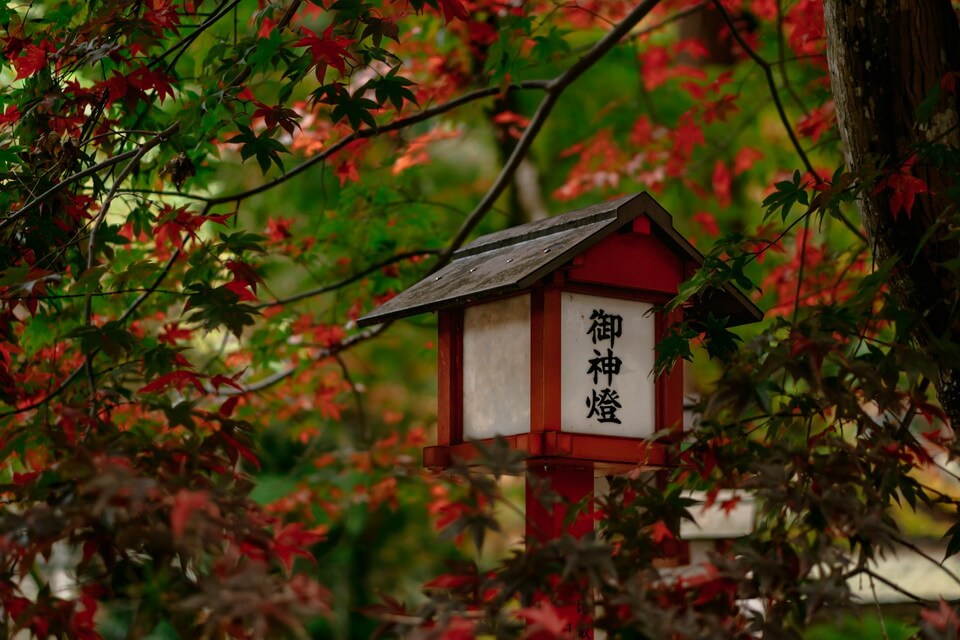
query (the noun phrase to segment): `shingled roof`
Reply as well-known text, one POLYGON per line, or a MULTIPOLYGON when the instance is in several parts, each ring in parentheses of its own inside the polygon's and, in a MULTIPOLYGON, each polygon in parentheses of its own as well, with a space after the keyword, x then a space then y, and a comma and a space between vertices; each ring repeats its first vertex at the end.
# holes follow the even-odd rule
MULTIPOLYGON (((644 214, 651 220, 651 232, 686 261, 701 265, 704 256, 674 229, 671 216, 646 191, 482 236, 454 253, 452 261, 435 273, 418 282, 359 320, 361 326, 371 325, 439 309, 463 305, 490 298, 524 291, 589 248, 644 214)), ((731 325, 756 322, 763 314, 738 288, 728 284, 723 293, 715 290, 693 304, 694 313, 712 312, 716 316, 727 316, 731 325)))

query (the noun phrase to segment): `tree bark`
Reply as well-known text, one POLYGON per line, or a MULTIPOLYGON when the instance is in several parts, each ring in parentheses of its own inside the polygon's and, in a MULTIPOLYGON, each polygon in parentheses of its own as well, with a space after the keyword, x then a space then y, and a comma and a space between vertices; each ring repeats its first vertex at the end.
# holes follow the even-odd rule
MULTIPOLYGON (((888 170, 902 165, 917 152, 917 145, 932 142, 954 146, 960 142, 957 95, 944 95, 927 123, 918 122, 918 108, 948 72, 960 72, 960 24, 949 0, 823 0, 832 88, 847 167, 854 175, 869 176, 873 170, 888 170)), ((936 384, 938 398, 952 425, 960 425, 960 361, 950 355, 960 341, 960 321, 957 314, 958 290, 956 273, 941 264, 960 255, 960 245, 950 229, 956 203, 947 193, 948 177, 935 168, 918 162, 912 168, 913 175, 924 179, 932 193, 918 196, 909 216, 902 211, 896 218, 891 214, 888 189, 877 191, 868 183, 857 205, 877 263, 892 257, 897 259, 891 283, 893 290, 916 318, 910 335, 937 364, 940 374, 936 384), (935 226, 928 240, 924 236, 935 226)))

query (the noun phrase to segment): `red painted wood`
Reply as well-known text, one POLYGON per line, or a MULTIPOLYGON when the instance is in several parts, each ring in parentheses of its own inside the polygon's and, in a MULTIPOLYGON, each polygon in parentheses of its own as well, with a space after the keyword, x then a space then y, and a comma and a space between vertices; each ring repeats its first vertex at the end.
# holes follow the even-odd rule
POLYGON ((533 431, 559 431, 561 427, 561 365, 562 361, 561 346, 561 289, 554 284, 544 288, 543 312, 544 314, 542 335, 543 341, 542 353, 543 359, 542 367, 543 399, 542 425, 535 425, 533 431))
POLYGON ((545 321, 544 300, 544 291, 542 285, 531 290, 531 351, 530 414, 530 432, 537 432, 542 431, 544 420, 544 381, 545 375, 543 354, 544 350, 544 325, 545 321))
MULTIPOLYGON (((683 374, 682 361, 678 361, 672 369, 660 376, 657 381, 657 430, 672 429, 683 430, 683 374)), ((656 314, 656 325, 655 329, 658 342, 666 333, 673 324, 682 320, 682 310, 678 309, 664 314, 660 313, 656 314)))
POLYGON ((445 446, 462 443, 462 309, 439 310, 438 325, 438 445, 445 446))
POLYGON ((652 234, 613 234, 578 256, 568 272, 569 280, 675 294, 682 279, 683 266, 680 258, 652 234))
MULTIPOLYGON (((532 434, 522 434, 503 438, 509 447, 525 453, 539 464, 548 463, 555 466, 591 467, 596 470, 611 473, 627 472, 639 465, 646 467, 661 467, 666 461, 663 445, 640 439, 620 437, 571 433, 554 431, 532 434)), ((477 451, 474 443, 468 442, 441 447, 427 447, 424 452, 425 465, 433 467, 449 466, 449 462, 443 464, 444 460, 460 459, 469 462, 477 458, 477 451), (425 464, 429 457, 431 464, 425 464)), ((491 440, 480 441, 489 446, 491 440)))
POLYGON ((593 519, 592 515, 594 478, 593 469, 578 467, 557 467, 531 462, 530 473, 537 479, 536 483, 528 481, 526 490, 527 530, 527 539, 535 543, 555 539, 567 532, 578 538, 593 530, 593 519), (589 501, 568 528, 563 525, 570 506, 589 496, 589 501), (560 495, 563 499, 562 503, 544 507, 539 498, 547 488, 560 495))
POLYGON ((651 230, 651 222, 649 218, 645 216, 641 216, 634 219, 632 223, 631 229, 634 233, 641 234, 650 234, 651 230))
MULTIPOLYGON (((566 533, 578 538, 593 531, 593 497, 594 483, 593 472, 590 468, 552 467, 532 464, 526 486, 526 535, 528 548, 559 538, 566 533), (547 489, 560 495, 563 501, 544 506, 539 499, 547 489), (569 509, 582 501, 586 502, 573 521, 566 527, 565 522, 569 509)), ((593 639, 593 631, 590 627, 590 619, 582 600, 582 590, 575 584, 561 584, 546 598, 568 624, 566 630, 572 638, 593 639)), ((540 634, 530 636, 535 640, 548 637, 540 634)))

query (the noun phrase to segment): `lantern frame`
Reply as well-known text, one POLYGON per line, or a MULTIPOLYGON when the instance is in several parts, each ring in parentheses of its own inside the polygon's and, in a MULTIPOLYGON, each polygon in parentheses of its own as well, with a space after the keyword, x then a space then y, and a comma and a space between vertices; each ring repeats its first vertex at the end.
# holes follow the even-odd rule
MULTIPOLYGON (((358 321, 361 327, 428 311, 438 311, 438 444, 424 448, 424 466, 445 469, 458 460, 478 460, 477 444, 491 439, 465 441, 463 430, 463 365, 464 313, 468 307, 523 295, 530 295, 530 358, 529 429, 521 434, 501 436, 511 448, 525 452, 532 465, 592 469, 596 474, 617 473, 639 465, 653 467, 668 465, 664 448, 655 437, 600 435, 563 429, 561 413, 562 355, 562 296, 568 292, 661 305, 676 296, 679 285, 703 263, 703 256, 673 227, 672 218, 648 193, 640 193, 483 236, 454 253, 450 262, 358 321)), ((731 326, 759 320, 763 313, 741 292, 728 283, 721 291, 695 297, 681 309, 655 312, 653 331, 657 343, 670 326, 687 316, 708 313, 729 318, 731 326)), ((679 363, 650 383, 654 385, 654 435, 683 427, 683 370, 679 363)))

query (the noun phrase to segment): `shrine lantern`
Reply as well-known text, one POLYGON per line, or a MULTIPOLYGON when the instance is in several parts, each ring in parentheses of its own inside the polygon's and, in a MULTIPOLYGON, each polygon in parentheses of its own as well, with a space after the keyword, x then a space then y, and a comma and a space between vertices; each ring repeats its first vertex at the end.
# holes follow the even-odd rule
POLYGON ((476 454, 474 444, 502 436, 510 446, 527 454, 533 467, 579 469, 591 476, 627 470, 638 464, 656 466, 666 462, 656 444, 648 442, 657 431, 682 428, 682 373, 680 367, 655 379, 653 373, 657 338, 686 312, 729 318, 729 326, 760 320, 761 314, 754 304, 732 285, 673 313, 657 309, 676 295, 679 286, 702 262, 703 256, 674 229, 671 216, 648 194, 640 193, 487 235, 456 251, 451 262, 359 320, 365 326, 430 311, 439 312, 438 368, 439 372, 438 443, 423 450, 425 467, 446 468, 457 458, 469 460, 476 454))

